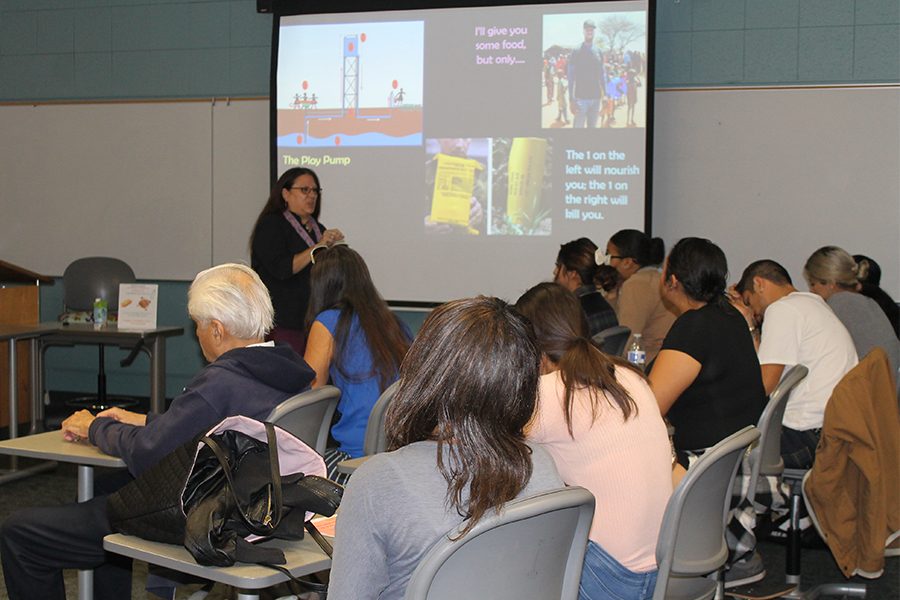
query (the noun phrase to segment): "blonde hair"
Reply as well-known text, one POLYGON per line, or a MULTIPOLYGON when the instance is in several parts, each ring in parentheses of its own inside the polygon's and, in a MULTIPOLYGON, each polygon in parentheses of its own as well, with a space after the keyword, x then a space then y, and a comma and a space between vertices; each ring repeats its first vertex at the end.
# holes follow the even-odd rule
POLYGON ((825 284, 832 283, 842 288, 853 289, 858 285, 859 267, 850 254, 841 248, 834 246, 824 246, 813 253, 807 261, 804 267, 804 275, 808 282, 819 282, 825 284))

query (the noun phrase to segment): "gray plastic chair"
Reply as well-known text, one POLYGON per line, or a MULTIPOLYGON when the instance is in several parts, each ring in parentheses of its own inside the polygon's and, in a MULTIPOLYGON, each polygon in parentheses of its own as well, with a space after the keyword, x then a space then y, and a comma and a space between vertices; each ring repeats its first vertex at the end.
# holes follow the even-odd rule
MULTIPOLYGON (((95 298, 107 300, 109 315, 115 315, 118 311, 119 285, 123 283, 134 283, 136 279, 133 269, 122 260, 110 257, 84 257, 76 260, 69 264, 63 273, 64 297, 64 316, 72 312, 91 312, 95 298)), ((132 399, 108 397, 106 388, 105 355, 104 344, 98 344, 99 361, 97 395, 77 398, 70 401, 69 405, 96 410, 101 410, 114 406, 133 406, 138 403, 132 399)), ((119 363, 123 367, 130 366, 143 347, 141 342, 136 346, 123 347, 131 352, 119 363)))
POLYGON ((607 354, 615 356, 622 356, 624 352, 626 344, 631 334, 631 329, 625 326, 618 325, 604 329, 593 336, 592 340, 607 354))
POLYGON ((506 503, 500 513, 486 515, 463 537, 455 541, 448 539, 456 531, 450 532, 433 546, 414 570, 406 591, 405 600, 457 600, 461 598, 481 598, 495 600, 576 600, 595 502, 592 493, 581 487, 569 487, 506 503))
POLYGON ((374 405, 368 418, 363 447, 364 455, 368 456, 384 452, 386 448, 385 419, 386 412, 399 386, 399 381, 392 384, 384 390, 374 405))
POLYGON ((352 474, 368 457, 386 451, 386 445, 385 420, 386 412, 399 386, 399 381, 392 384, 382 392, 372 409, 369 416, 365 433, 363 447, 363 456, 346 460, 339 463, 337 469, 339 473, 352 474))
POLYGON ((695 600, 713 598, 722 584, 721 574, 715 581, 705 575, 719 571, 727 561, 728 551, 725 539, 725 521, 728 510, 732 485, 741 457, 748 447, 760 437, 759 429, 749 426, 727 437, 701 456, 689 469, 669 500, 663 518, 656 550, 658 577, 653 596, 654 600, 674 599, 695 600))
POLYGON ((316 450, 320 455, 324 455, 326 449, 330 427, 333 415, 341 395, 341 391, 337 387, 326 385, 321 387, 300 393, 282 402, 271 411, 266 420, 288 431, 316 450))
POLYGON ((107 301, 110 313, 116 313, 118 305, 119 283, 135 283, 135 274, 129 265, 120 259, 108 257, 87 257, 76 260, 68 265, 63 275, 64 291, 64 303, 66 310, 85 311, 92 311, 94 299, 100 297, 107 301))
POLYGON ((808 368, 802 365, 796 365, 790 368, 770 395, 766 406, 759 419, 757 427, 761 434, 758 443, 752 447, 749 456, 749 463, 751 467, 747 498, 752 503, 755 499, 757 484, 760 476, 780 476, 784 470, 784 463, 781 456, 780 447, 780 440, 782 425, 782 421, 788 399, 793 389, 808 375, 808 368))

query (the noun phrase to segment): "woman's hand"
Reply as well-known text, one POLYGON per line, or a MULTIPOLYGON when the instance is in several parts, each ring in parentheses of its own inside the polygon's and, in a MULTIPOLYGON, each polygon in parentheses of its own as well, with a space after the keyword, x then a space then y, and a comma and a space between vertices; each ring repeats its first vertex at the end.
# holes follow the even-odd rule
POLYGON ((147 415, 136 413, 122 409, 123 408, 114 407, 98 413, 97 417, 108 417, 125 424, 136 426, 144 426, 146 423, 147 415))
POLYGON ((329 229, 324 232, 321 242, 330 247, 336 243, 344 240, 344 234, 340 230, 336 229, 329 229))

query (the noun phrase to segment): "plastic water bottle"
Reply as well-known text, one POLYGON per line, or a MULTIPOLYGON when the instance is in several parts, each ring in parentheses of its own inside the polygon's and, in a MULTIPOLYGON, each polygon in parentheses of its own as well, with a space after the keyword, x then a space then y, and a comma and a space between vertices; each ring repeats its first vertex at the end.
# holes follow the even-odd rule
POLYGON ((627 360, 638 368, 642 370, 645 368, 646 358, 646 354, 643 346, 641 334, 633 334, 633 340, 627 352, 627 360))
POLYGON ((98 297, 93 301, 93 312, 92 317, 94 328, 99 329, 106 325, 108 316, 108 301, 98 297))

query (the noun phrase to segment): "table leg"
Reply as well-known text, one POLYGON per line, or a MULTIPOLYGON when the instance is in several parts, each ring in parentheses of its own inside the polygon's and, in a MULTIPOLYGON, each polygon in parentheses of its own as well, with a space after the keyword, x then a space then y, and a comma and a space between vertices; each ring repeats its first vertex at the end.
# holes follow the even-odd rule
POLYGON ((150 377, 150 384, 151 389, 150 394, 150 410, 155 413, 160 414, 165 411, 165 401, 166 379, 165 373, 166 367, 165 337, 157 335, 153 337, 150 343, 151 360, 150 377))
POLYGON ((18 424, 17 405, 17 384, 18 374, 17 370, 16 339, 11 337, 8 342, 9 394, 9 439, 15 439, 18 433, 17 428, 18 424))
POLYGON ((31 354, 31 365, 29 371, 29 375, 31 379, 31 428, 28 433, 32 434, 39 433, 44 427, 44 379, 43 375, 44 364, 40 341, 38 338, 34 337, 29 342, 29 351, 31 354))
MULTIPOLYGON (((94 476, 93 467, 88 465, 78 465, 78 501, 83 502, 91 499, 93 495, 94 476)), ((93 570, 79 570, 78 575, 78 596, 79 600, 93 600, 93 570)))

